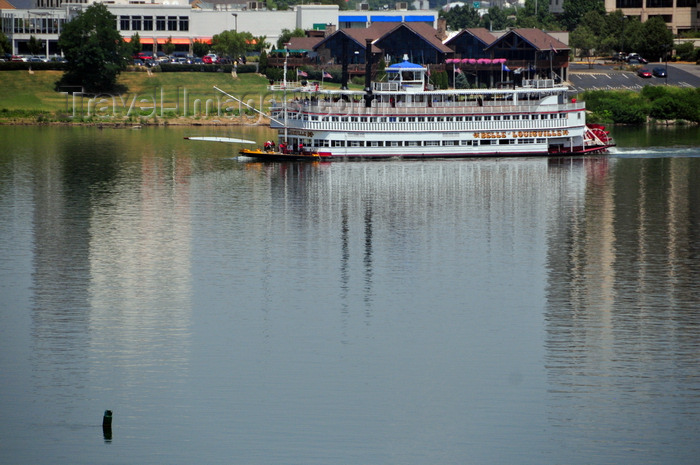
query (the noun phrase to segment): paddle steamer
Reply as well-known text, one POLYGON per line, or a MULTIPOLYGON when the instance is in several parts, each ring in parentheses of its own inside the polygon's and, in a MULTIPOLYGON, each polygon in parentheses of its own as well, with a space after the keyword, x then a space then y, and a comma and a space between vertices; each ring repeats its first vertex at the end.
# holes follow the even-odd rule
POLYGON ((335 159, 395 157, 410 158, 548 155, 562 156, 604 152, 615 144, 603 127, 586 124, 585 104, 569 97, 570 89, 551 80, 523 80, 519 87, 479 89, 434 89, 429 82, 428 68, 405 61, 386 68, 386 81, 372 83, 367 76, 365 90, 325 90, 316 83, 281 83, 271 86, 271 90, 284 92, 284 100, 273 103, 270 113, 271 127, 279 132, 280 151, 316 155, 320 158, 335 159))

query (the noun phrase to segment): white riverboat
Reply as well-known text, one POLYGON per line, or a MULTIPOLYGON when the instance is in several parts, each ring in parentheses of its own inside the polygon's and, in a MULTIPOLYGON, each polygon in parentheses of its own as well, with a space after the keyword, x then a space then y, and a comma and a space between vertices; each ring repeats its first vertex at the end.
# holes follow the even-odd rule
POLYGON ((401 157, 405 158, 552 155, 561 156, 604 152, 615 144, 602 126, 586 124, 585 104, 569 97, 569 88, 549 80, 524 80, 519 87, 480 89, 433 89, 428 82, 428 68, 405 61, 386 68, 386 82, 373 82, 362 91, 342 90, 326 90, 313 83, 298 85, 286 82, 271 86, 271 90, 284 91, 284 99, 273 104, 270 113, 271 128, 278 130, 281 151, 314 154, 327 159, 401 157))

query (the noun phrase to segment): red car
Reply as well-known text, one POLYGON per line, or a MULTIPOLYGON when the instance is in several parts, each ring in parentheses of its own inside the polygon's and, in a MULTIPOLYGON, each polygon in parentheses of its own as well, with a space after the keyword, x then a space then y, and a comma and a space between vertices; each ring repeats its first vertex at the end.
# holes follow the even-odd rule
POLYGON ((642 68, 637 71, 638 76, 642 77, 643 78, 650 78, 652 77, 652 73, 647 69, 646 68, 642 68))

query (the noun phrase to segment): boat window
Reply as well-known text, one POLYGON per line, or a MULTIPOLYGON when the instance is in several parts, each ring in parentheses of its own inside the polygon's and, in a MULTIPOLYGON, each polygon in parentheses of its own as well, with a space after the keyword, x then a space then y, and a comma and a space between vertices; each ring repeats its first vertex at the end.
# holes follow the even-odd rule
POLYGON ((504 121, 510 120, 511 119, 510 115, 504 115, 503 118, 504 121))
POLYGON ((387 141, 387 146, 397 147, 398 146, 402 146, 402 141, 389 141, 388 143, 387 141))
POLYGON ((473 142, 475 141, 469 140, 462 140, 461 143, 461 145, 465 145, 469 146, 473 145, 473 142))
POLYGON ((511 139, 503 139, 499 140, 499 145, 505 145, 514 144, 515 142, 515 140, 511 139))
POLYGON ((491 120, 491 116, 485 116, 484 119, 484 121, 489 121, 491 120))
POLYGON ((399 117, 399 122, 406 122, 406 118, 404 117, 399 117))
POLYGON ((369 146, 374 147, 381 147, 385 144, 384 143, 383 141, 372 141, 368 143, 369 146))
POLYGON ((556 119, 557 117, 557 115, 555 114, 551 114, 550 117, 550 119, 556 119))
POLYGON ((364 145, 364 141, 349 141, 349 145, 352 147, 363 147, 364 145))
POLYGON ((480 140, 480 145, 490 145, 492 144, 492 140, 480 140))
POLYGON ((481 116, 478 116, 474 117, 474 120, 477 121, 481 121, 482 119, 482 117, 481 116))
POLYGON ((529 119, 529 115, 522 115, 522 119, 524 120, 528 120, 529 119))
POLYGON ((425 141, 425 145, 428 146, 438 146, 440 145, 440 141, 439 141, 427 140, 429 141, 425 141))
POLYGON ((514 120, 518 120, 520 119, 520 115, 513 115, 512 118, 514 120))
POLYGON ((468 116, 466 118, 465 116, 465 120, 466 122, 470 122, 474 119, 472 117, 468 116))
POLYGON ((368 117, 361 117, 360 120, 362 122, 366 122, 368 121, 367 118, 368 117))
POLYGON ((405 145, 408 146, 419 146, 420 144, 420 142, 416 141, 406 141, 405 145))
POLYGON ((408 122, 414 122, 416 121, 416 117, 409 117, 407 118, 408 122))
POLYGON ((311 120, 313 121, 317 121, 318 120, 318 116, 311 116, 311 120))
POLYGON ((499 121, 501 119, 500 116, 494 116, 493 119, 495 121, 499 121))
POLYGON ((427 117, 427 121, 430 122, 434 122, 435 120, 435 118, 433 117, 427 117))
POLYGON ((358 120, 358 118, 356 117, 350 117, 350 121, 353 122, 357 122, 358 120))
POLYGON ((386 122, 387 120, 387 118, 385 117, 379 117, 378 120, 380 122, 386 122))
POLYGON ((339 121, 339 117, 337 116, 332 116, 331 119, 333 122, 337 122, 339 121))
POLYGON ((441 122, 445 121, 445 118, 441 116, 440 116, 435 119, 439 122, 441 122))
POLYGON ((458 116, 453 119, 458 122, 459 122, 463 121, 463 117, 462 116, 458 116))
POLYGON ((417 120, 419 122, 424 122, 425 120, 425 118, 423 117, 418 117, 417 120))
POLYGON ((538 138, 537 140, 536 138, 536 143, 537 143, 541 144, 546 142, 546 139, 544 138, 538 138))
POLYGON ((443 142, 442 145, 445 146, 453 146, 458 145, 458 141, 448 140, 444 140, 446 141, 441 141, 443 142))

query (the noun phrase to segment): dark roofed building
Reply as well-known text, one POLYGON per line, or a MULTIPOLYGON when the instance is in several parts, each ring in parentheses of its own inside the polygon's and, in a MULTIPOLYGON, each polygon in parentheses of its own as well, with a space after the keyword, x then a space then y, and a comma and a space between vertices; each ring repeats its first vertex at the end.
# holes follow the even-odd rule
POLYGON ((377 22, 366 28, 352 28, 339 30, 329 36, 319 43, 316 48, 323 61, 339 64, 343 62, 343 48, 347 47, 346 52, 349 62, 363 64, 365 60, 365 48, 367 39, 372 40, 372 53, 388 55, 390 62, 401 61, 406 54, 412 62, 424 64, 442 63, 453 51, 437 38, 437 30, 424 22, 401 23, 389 22, 377 22))
POLYGON ((492 58, 505 58, 508 68, 521 68, 534 77, 536 75, 556 79, 558 78, 563 81, 568 79, 568 60, 570 48, 565 44, 554 37, 538 29, 531 28, 525 29, 520 28, 509 31, 488 46, 486 50, 492 58))
POLYGON ((491 44, 497 40, 496 36, 492 34, 485 28, 469 28, 461 31, 450 39, 444 44, 454 51, 456 58, 486 58, 490 56, 485 50, 491 44))

